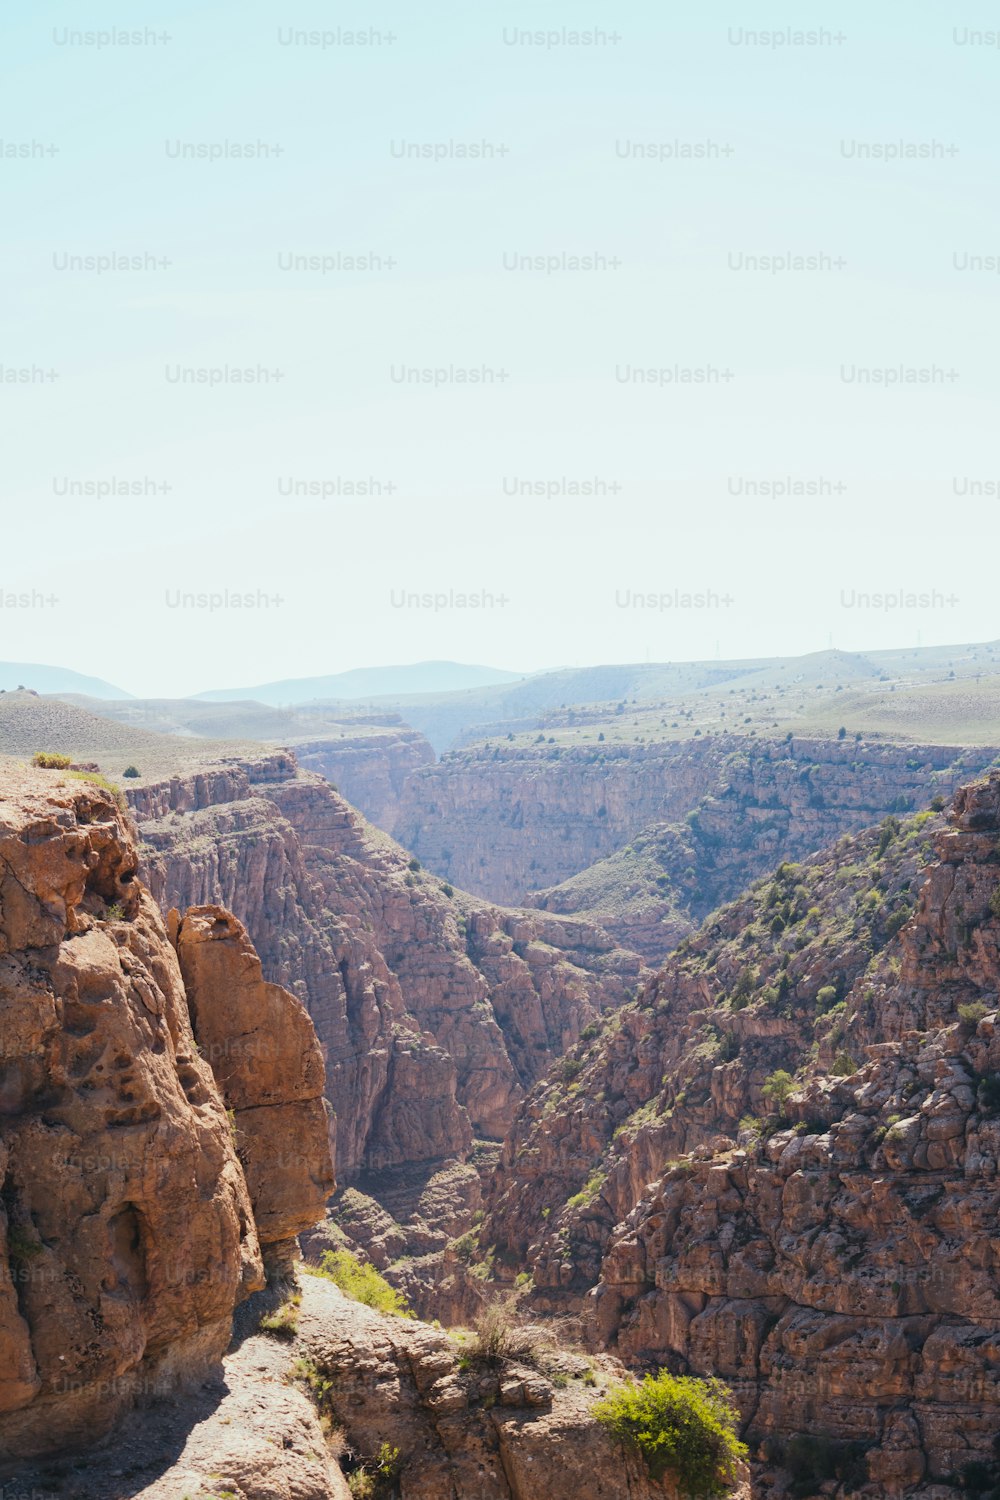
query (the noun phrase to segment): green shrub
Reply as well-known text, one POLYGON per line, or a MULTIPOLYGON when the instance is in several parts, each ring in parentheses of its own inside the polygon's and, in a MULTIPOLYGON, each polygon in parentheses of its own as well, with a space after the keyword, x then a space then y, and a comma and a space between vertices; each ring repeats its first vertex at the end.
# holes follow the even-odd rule
POLYGON ((777 1069, 766 1079, 762 1087, 762 1093, 765 1099, 776 1106, 779 1111, 783 1113, 785 1104, 795 1087, 794 1077, 784 1069, 777 1069))
POLYGON ((987 1006, 981 1001, 975 1001, 957 1006, 957 1014, 964 1025, 975 1026, 987 1013, 987 1006))
POLYGON ((642 1454, 652 1478, 657 1481, 669 1473, 690 1500, 729 1495, 736 1482, 738 1465, 748 1451, 737 1437, 738 1416, 729 1391, 720 1381, 673 1375, 663 1370, 655 1376, 647 1375, 640 1384, 619 1385, 593 1407, 593 1414, 615 1438, 636 1448, 642 1454))
POLYGON ((835 985, 826 985, 819 989, 816 996, 816 1001, 817 1011, 824 1012, 832 1008, 837 1002, 837 990, 835 985))
POLYGON ((845 1051, 841 1051, 836 1055, 830 1071, 834 1076, 847 1077, 853 1075, 857 1070, 856 1065, 850 1054, 845 1051))
POLYGON ((72 756, 59 753, 39 751, 32 756, 32 765, 39 768, 66 770, 72 765, 72 756))
POLYGON ((397 1492, 396 1483, 402 1468, 401 1451, 384 1440, 376 1456, 362 1463, 347 1475, 347 1481, 353 1500, 383 1500, 397 1492))
POLYGON ((318 1268, 310 1268, 312 1272, 332 1280, 348 1297, 385 1314, 411 1318, 415 1316, 400 1293, 387 1282, 374 1266, 362 1263, 347 1250, 324 1251, 318 1268))
POLYGON ((557 1066, 558 1074, 564 1083, 568 1083, 574 1080, 583 1069, 583 1062, 576 1058, 567 1056, 562 1058, 557 1066))
POLYGON ((122 771, 123 778, 134 779, 142 776, 140 771, 135 765, 130 765, 122 771))

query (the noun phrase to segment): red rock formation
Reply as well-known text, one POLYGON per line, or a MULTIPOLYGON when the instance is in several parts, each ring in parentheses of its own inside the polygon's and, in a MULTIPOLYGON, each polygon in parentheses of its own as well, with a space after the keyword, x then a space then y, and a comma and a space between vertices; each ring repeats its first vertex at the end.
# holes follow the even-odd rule
POLYGON ((134 1394, 202 1374, 227 1345, 234 1303, 262 1282, 260 1253, 247 1190, 211 1071, 194 1046, 180 972, 157 909, 135 877, 137 856, 122 815, 109 794, 87 783, 5 770, 0 785, 0 1342, 0 1462, 97 1436, 134 1394))
POLYGON ((346 1181, 363 1169, 464 1156, 475 1134, 502 1138, 522 1093, 602 1009, 626 999, 644 972, 636 956, 618 951, 601 931, 573 919, 502 911, 446 888, 384 835, 374 830, 320 778, 297 772, 285 754, 231 764, 129 793, 141 824, 149 883, 164 908, 217 903, 235 911, 254 940, 268 979, 289 989, 306 1003, 327 1057, 328 1095, 337 1110, 338 1176, 346 1181))
POLYGON ((190 908, 181 918, 172 910, 171 925, 199 1051, 207 1058, 232 1120, 234 1136, 249 1190, 258 1235, 268 1268, 286 1268, 296 1253, 296 1237, 325 1216, 326 1202, 335 1186, 330 1148, 331 1126, 324 1097, 325 1070, 320 1046, 305 1006, 285 989, 263 981, 260 961, 241 923, 217 905, 190 908))
POLYGON ((1000 1405, 996 1376, 1000 1283, 995 1227, 1000 1205, 1000 772, 958 794, 949 828, 939 830, 916 910, 906 922, 908 869, 929 829, 914 819, 898 833, 848 840, 820 861, 815 888, 798 866, 723 913, 667 966, 644 1009, 626 1012, 577 1075, 584 1097, 528 1101, 535 1123, 521 1132, 519 1159, 508 1150, 502 1194, 482 1235, 486 1243, 508 1208, 529 1201, 516 1244, 535 1231, 532 1257, 542 1302, 582 1307, 591 1338, 628 1359, 723 1377, 737 1392, 759 1457, 773 1460, 790 1437, 860 1445, 871 1495, 925 1494, 974 1463, 985 1485, 1000 1480, 994 1448, 1000 1405), (541 1223, 531 1204, 540 1192, 548 1153, 572 1185, 591 1173, 592 1187, 541 1223), (761 1085, 778 1066, 797 1076, 780 1110, 761 1085), (757 1126, 739 1123, 742 1111, 757 1115, 757 1126))
MULTIPOLYGON (((409 776, 393 833, 438 874, 479 895, 513 905, 536 891, 548 909, 565 912, 587 910, 572 892, 548 891, 617 850, 653 824, 679 824, 678 847, 662 866, 671 877, 671 899, 686 904, 698 919, 784 858, 800 859, 888 813, 925 806, 937 791, 947 796, 994 760, 996 748, 860 743, 822 739, 764 740, 732 735, 655 743, 528 747, 503 744, 452 752, 409 776), (693 863, 695 880, 685 879, 686 864, 693 863), (693 862, 684 854, 683 844, 693 844, 693 862)), ((668 944, 646 951, 660 962, 668 944)))
POLYGON ((371 822, 391 834, 399 817, 400 799, 409 774, 435 761, 433 749, 425 737, 400 723, 387 726, 374 733, 361 734, 345 731, 335 738, 319 738, 294 743, 296 759, 303 770, 319 773, 371 822))

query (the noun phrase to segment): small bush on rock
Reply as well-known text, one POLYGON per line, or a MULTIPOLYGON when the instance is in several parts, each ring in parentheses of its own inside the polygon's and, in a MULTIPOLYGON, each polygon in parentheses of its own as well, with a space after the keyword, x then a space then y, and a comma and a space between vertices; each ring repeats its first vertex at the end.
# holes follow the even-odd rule
POLYGON ((538 1337, 535 1331, 518 1323, 510 1307, 503 1303, 497 1302, 487 1307, 476 1324, 476 1339, 471 1355, 483 1361, 496 1370, 511 1361, 532 1362, 538 1355, 538 1337))
POLYGON ((669 1473, 689 1500, 710 1500, 730 1494, 736 1484, 739 1464, 748 1451, 737 1437, 738 1416, 726 1385, 717 1380, 673 1375, 663 1370, 655 1376, 647 1375, 640 1384, 618 1386, 594 1406, 594 1415, 615 1438, 636 1448, 643 1456, 652 1479, 659 1481, 669 1473))
POLYGON ((50 769, 68 769, 72 763, 72 756, 58 753, 38 751, 32 758, 32 765, 39 768, 50 769))
POLYGON ((309 1268, 312 1273, 329 1278, 350 1298, 383 1313, 410 1318, 415 1316, 401 1294, 387 1282, 374 1266, 360 1262, 356 1257, 346 1250, 323 1252, 319 1268, 309 1268))

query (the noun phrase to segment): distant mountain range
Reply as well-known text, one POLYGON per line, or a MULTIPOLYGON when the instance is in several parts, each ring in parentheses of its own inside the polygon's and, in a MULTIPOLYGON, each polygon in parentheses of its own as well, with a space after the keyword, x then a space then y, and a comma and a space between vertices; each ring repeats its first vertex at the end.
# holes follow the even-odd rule
POLYGON ((251 701, 277 706, 331 699, 351 699, 418 694, 439 694, 524 681, 524 675, 488 667, 445 661, 429 661, 415 664, 355 669, 331 675, 282 680, 243 688, 221 688, 194 695, 197 699, 220 702, 251 701))
POLYGON ((89 676, 61 667, 32 663, 0 662, 0 691, 15 691, 20 687, 44 694, 75 693, 103 699, 126 699, 133 696, 117 686, 99 678, 89 676))

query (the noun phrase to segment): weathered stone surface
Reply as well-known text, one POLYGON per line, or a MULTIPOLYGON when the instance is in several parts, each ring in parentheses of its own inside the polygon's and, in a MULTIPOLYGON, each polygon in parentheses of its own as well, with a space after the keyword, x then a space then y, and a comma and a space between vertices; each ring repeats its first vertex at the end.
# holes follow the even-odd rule
POLYGON ((322 1375, 331 1380, 333 1408, 355 1453, 374 1456, 386 1439, 400 1451, 399 1492, 403 1500, 563 1500, 655 1500, 671 1500, 671 1488, 650 1481, 641 1460, 612 1443, 590 1413, 598 1392, 575 1380, 558 1390, 534 1369, 513 1365, 498 1373, 460 1361, 461 1349, 442 1332, 422 1324, 381 1315, 344 1299, 335 1287, 306 1276, 300 1325, 302 1341, 322 1375))
POLYGON ((307 1005, 326 1055, 327 1097, 336 1104, 338 1176, 348 1182, 361 1170, 466 1156, 474 1135, 502 1139, 522 1094, 600 1012, 625 1000, 645 973, 638 957, 617 950, 605 933, 572 918, 504 911, 445 888, 388 838, 372 828, 320 778, 297 771, 291 756, 279 753, 130 791, 143 836, 144 870, 163 909, 217 903, 235 912, 248 928, 269 979, 292 991, 307 1005))
POLYGON ((303 770, 319 773, 373 824, 391 834, 398 819, 400 798, 410 773, 435 762, 434 750, 424 736, 409 728, 397 720, 380 725, 378 734, 345 731, 331 739, 318 738, 294 744, 296 759, 303 770))
POLYGON ((581 913, 657 966, 687 929, 783 859, 800 859, 891 812, 925 807, 937 792, 946 796, 994 761, 996 749, 792 738, 789 742, 727 735, 644 743, 540 746, 481 744, 448 753, 436 764, 415 770, 404 786, 393 834, 438 874, 483 897, 510 904, 527 903, 560 913, 581 913), (640 878, 623 898, 612 859, 606 873, 589 869, 639 836, 655 846, 666 889, 640 878))
POLYGON ((211 1067, 228 1110, 232 1111, 233 1131, 249 1189, 258 1236, 267 1261, 287 1259, 297 1235, 323 1218, 335 1185, 330 1146, 332 1119, 328 1121, 324 1098, 325 1070, 320 1046, 306 1008, 291 992, 263 980, 261 963, 241 922, 219 906, 191 907, 180 919, 171 911, 171 922, 197 1045, 211 1067))
POLYGON ((0 1462, 97 1437, 135 1393, 199 1377, 226 1348, 234 1303, 261 1282, 261 1259, 247 1190, 212 1073, 195 1048, 178 964, 158 911, 136 878, 137 856, 122 814, 109 794, 87 783, 5 769, 0 780, 0 1171, 0 1462))
POLYGON ((538 1305, 580 1312, 589 1338, 628 1360, 723 1376, 739 1396, 755 1445, 804 1434, 864 1445, 870 1480, 865 1495, 934 1494, 969 1462, 996 1465, 993 1441, 1000 1416, 1000 1269, 995 1228, 1000 1206, 1000 772, 957 795, 950 822, 917 819, 849 840, 816 860, 792 867, 718 915, 670 963, 641 1007, 623 1011, 578 1069, 576 1094, 550 1083, 528 1100, 508 1148, 483 1241, 532 1262, 538 1305), (797 1075, 778 1118, 761 1085, 778 1067, 797 1075), (582 1204, 557 1204, 590 1174, 595 1185, 582 1204), (547 1177, 554 1197, 547 1220, 539 1212, 547 1177))

